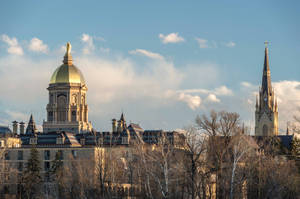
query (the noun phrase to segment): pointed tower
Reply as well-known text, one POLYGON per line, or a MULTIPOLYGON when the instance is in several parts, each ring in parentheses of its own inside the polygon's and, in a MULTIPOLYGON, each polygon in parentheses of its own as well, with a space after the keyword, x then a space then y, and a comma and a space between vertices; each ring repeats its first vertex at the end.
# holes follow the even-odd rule
POLYGON ((118 126, 117 130, 119 133, 126 129, 127 129, 126 121, 124 115, 123 111, 120 118, 120 120, 118 122, 118 126))
POLYGON ((35 122, 33 118, 32 113, 31 115, 26 129, 26 134, 35 134, 37 131, 35 122))
POLYGON ((274 91, 272 88, 271 82, 271 78, 269 62, 269 58, 268 51, 267 42, 265 42, 266 47, 265 48, 265 52, 264 65, 263 70, 262 83, 261 87, 259 91, 259 96, 256 103, 255 120, 255 135, 258 136, 271 136, 278 135, 278 113, 277 100, 274 95, 274 91))

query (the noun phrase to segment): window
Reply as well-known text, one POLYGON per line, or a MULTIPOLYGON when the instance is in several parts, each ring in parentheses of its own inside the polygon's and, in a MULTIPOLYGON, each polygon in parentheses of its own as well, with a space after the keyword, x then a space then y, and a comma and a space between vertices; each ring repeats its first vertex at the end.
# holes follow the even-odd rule
POLYGON ((22 162, 18 162, 18 171, 21 172, 23 171, 23 163, 22 162))
POLYGON ((85 139, 83 138, 80 139, 80 144, 83 145, 85 145, 85 139))
POLYGON ((44 159, 46 160, 50 160, 50 151, 49 150, 45 150, 44 153, 44 159))
POLYGON ((44 178, 45 182, 50 182, 50 176, 48 172, 46 174, 45 172, 45 177, 44 178))
POLYGON ((77 151, 76 150, 72 150, 72 155, 75 160, 77 157, 77 151))
POLYGON ((6 152, 5 155, 5 160, 10 160, 10 152, 6 152))
POLYGON ((50 100, 49 98, 50 104, 52 104, 54 103, 54 98, 53 94, 50 94, 50 100))
POLYGON ((128 144, 128 137, 122 137, 122 144, 128 144))
POLYGON ((63 138, 59 137, 57 137, 56 140, 56 144, 63 144, 63 138))
POLYGON ((30 144, 37 144, 37 138, 33 137, 34 138, 30 138, 30 144))
POLYGON ((18 160, 23 160, 23 151, 18 151, 18 160))
POLYGON ((53 121, 53 113, 54 112, 50 111, 48 113, 48 121, 53 121))
POLYGON ((265 125, 263 127, 263 136, 267 136, 268 134, 268 127, 269 126, 265 125))
POLYGON ((98 145, 103 145, 103 140, 104 142, 103 137, 99 137, 101 138, 98 138, 98 145))
POLYGON ((1 140, 1 147, 5 147, 5 143, 4 140, 1 140))
POLYGON ((50 162, 46 161, 45 163, 44 161, 44 171, 48 172, 50 169, 50 162))
POLYGON ((59 160, 63 160, 64 159, 63 155, 63 151, 61 150, 60 150, 57 152, 59 160))
POLYGON ((72 111, 71 121, 76 121, 76 111, 72 111))

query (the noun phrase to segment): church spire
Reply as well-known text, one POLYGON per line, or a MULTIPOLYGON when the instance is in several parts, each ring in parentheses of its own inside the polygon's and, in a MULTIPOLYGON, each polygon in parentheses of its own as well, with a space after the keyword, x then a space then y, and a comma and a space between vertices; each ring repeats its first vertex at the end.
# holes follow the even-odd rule
POLYGON ((264 64, 262 80, 262 93, 268 92, 266 93, 269 95, 271 95, 272 91, 271 80, 270 70, 269 63, 268 46, 267 47, 268 43, 266 40, 265 45, 265 53, 264 64))
POLYGON ((26 129, 26 134, 35 134, 36 132, 37 131, 35 122, 33 118, 32 113, 31 115, 26 129))

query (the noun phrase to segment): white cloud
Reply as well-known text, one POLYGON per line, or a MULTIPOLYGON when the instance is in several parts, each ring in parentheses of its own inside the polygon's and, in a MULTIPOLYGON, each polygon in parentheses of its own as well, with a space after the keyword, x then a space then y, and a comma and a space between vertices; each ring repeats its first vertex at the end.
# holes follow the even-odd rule
POLYGON ((82 34, 81 40, 84 44, 84 46, 83 50, 82 50, 84 54, 90 54, 94 49, 95 51, 95 47, 93 41, 93 37, 89 35, 84 33, 85 34, 82 34))
POLYGON ((189 89, 181 90, 181 92, 190 93, 194 93, 211 94, 217 95, 228 96, 233 95, 233 91, 225 86, 223 85, 221 86, 216 88, 212 90, 204 89, 189 89))
POLYGON ((224 44, 224 45, 230 48, 237 46, 236 45, 236 43, 232 41, 225 43, 224 44))
POLYGON ((135 50, 129 51, 130 54, 141 55, 146 56, 153 59, 161 59, 161 60, 165 58, 161 55, 157 53, 153 53, 153 52, 142 49, 137 49, 135 50))
POLYGON ((245 82, 241 82, 241 85, 246 88, 250 88, 254 86, 250 83, 248 82, 243 81, 245 82))
POLYGON ((221 95, 228 96, 233 95, 233 94, 232 90, 223 85, 224 86, 219 87, 214 90, 214 93, 217 95, 221 95))
POLYGON ((209 48, 208 43, 208 41, 202 38, 195 38, 196 42, 197 41, 200 48, 209 48))
POLYGON ((23 50, 22 48, 18 43, 17 39, 15 37, 11 38, 5 34, 1 35, 1 37, 2 41, 6 43, 9 46, 7 50, 8 53, 18 55, 23 55, 23 50))
POLYGON ((206 99, 206 101, 218 103, 220 102, 220 99, 217 98, 216 95, 212 94, 209 94, 206 99))
POLYGON ((287 122, 289 121, 293 122, 294 120, 294 116, 300 117, 300 82, 298 81, 281 81, 279 82, 274 82, 273 84, 275 92, 275 97, 278 96, 279 125, 282 130, 285 130, 287 122))
POLYGON ((161 39, 162 43, 166 44, 169 43, 177 43, 185 41, 183 40, 185 39, 177 34, 179 33, 171 33, 167 35, 161 34, 159 34, 159 38, 161 39))
POLYGON ((198 96, 193 96, 188 94, 182 93, 180 93, 178 98, 181 102, 182 101, 186 102, 191 109, 194 110, 200 106, 201 104, 201 98, 198 96))
POLYGON ((29 44, 29 50, 36 52, 38 52, 47 53, 48 51, 48 47, 47 45, 43 43, 43 41, 35 37, 34 39, 33 37, 29 44))

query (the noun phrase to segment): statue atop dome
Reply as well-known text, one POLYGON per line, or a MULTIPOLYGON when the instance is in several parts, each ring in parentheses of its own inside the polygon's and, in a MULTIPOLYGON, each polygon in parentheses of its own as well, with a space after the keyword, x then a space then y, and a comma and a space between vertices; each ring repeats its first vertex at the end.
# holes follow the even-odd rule
POLYGON ((72 46, 71 46, 70 42, 67 42, 66 48, 67 50, 66 54, 70 55, 72 46))
POLYGON ((70 66, 71 64, 72 66, 72 62, 71 47, 72 47, 69 41, 66 45, 66 53, 64 57, 63 63, 70 66))

